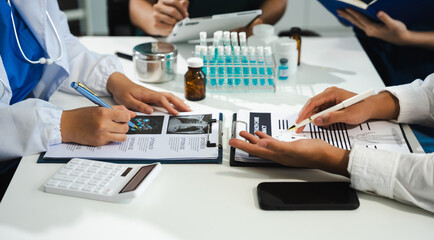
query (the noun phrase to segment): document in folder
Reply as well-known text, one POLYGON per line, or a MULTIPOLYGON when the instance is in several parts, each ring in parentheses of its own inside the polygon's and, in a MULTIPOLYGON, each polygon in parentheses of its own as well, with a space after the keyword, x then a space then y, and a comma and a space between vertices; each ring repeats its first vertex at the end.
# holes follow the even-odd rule
POLYGON ((178 161, 199 162, 203 161, 208 162, 217 162, 219 158, 220 124, 220 113, 197 113, 189 112, 187 113, 181 113, 177 116, 161 113, 156 113, 149 115, 139 115, 131 120, 139 129, 130 128, 125 142, 115 142, 99 147, 86 146, 73 143, 64 143, 50 146, 44 156, 39 162, 58 162, 59 159, 81 158, 107 160, 115 160, 111 162, 135 162, 157 161, 174 162, 178 161))
MULTIPOLYGON (((293 131, 288 131, 288 128, 294 124, 297 117, 297 113, 289 113, 251 112, 242 109, 237 115, 233 125, 233 137, 240 139, 244 139, 238 135, 240 131, 247 131, 253 134, 257 131, 262 131, 281 141, 294 141, 300 139, 321 139, 334 146, 349 150, 355 145, 361 145, 367 148, 379 149, 405 153, 411 152, 400 125, 389 121, 371 121, 357 125, 349 125, 342 123, 333 124, 327 128, 318 127, 312 124, 307 124, 303 132, 298 134, 293 131)), ((271 161, 252 156, 241 150, 237 149, 232 152, 231 160, 240 162, 263 163, 270 163, 271 161)))

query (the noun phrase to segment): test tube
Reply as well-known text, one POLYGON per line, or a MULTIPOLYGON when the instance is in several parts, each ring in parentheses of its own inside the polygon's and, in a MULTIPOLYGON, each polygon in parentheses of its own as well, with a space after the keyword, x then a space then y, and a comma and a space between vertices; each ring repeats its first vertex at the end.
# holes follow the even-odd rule
POLYGON ((238 86, 241 82, 241 70, 240 63, 241 65, 240 47, 238 46, 234 46, 234 57, 233 61, 234 65, 234 69, 235 85, 238 86))
POLYGON ((201 50, 201 54, 203 61, 203 65, 202 70, 205 74, 207 77, 208 73, 208 69, 207 67, 208 59, 208 48, 204 46, 202 46, 201 50))
POLYGON ((221 87, 224 83, 225 72, 224 61, 224 48, 223 46, 219 46, 218 49, 217 63, 218 67, 218 83, 221 87))
POLYGON ((258 83, 258 78, 257 80, 258 73, 256 63, 256 48, 254 47, 249 47, 249 62, 251 70, 252 84, 256 86, 258 83))
POLYGON ((234 85, 233 84, 233 77, 232 52, 232 48, 229 44, 228 46, 225 46, 225 59, 227 78, 227 84, 230 86, 234 85))
POLYGON ((241 57, 241 62, 243 66, 242 68, 243 70, 243 80, 244 86, 248 87, 249 85, 249 72, 248 55, 248 50, 247 46, 242 46, 244 47, 241 47, 242 56, 241 57))
POLYGON ((230 32, 228 31, 224 31, 223 34, 224 46, 229 46, 231 45, 230 38, 230 32))
POLYGON ((236 32, 231 32, 231 43, 233 47, 238 46, 238 33, 236 32))
POLYGON ((198 45, 196 45, 195 48, 194 56, 197 57, 201 57, 201 52, 202 46, 198 45))
POLYGON ((215 35, 217 35, 217 38, 218 42, 217 46, 223 46, 223 38, 222 40, 223 36, 223 31, 217 31, 216 30, 215 35))
POLYGON ((200 46, 205 46, 206 48, 207 44, 207 33, 205 32, 200 32, 200 46))
POLYGON ((264 53, 264 49, 262 46, 258 46, 256 51, 257 53, 257 62, 259 70, 259 81, 262 86, 265 85, 265 70, 264 53))
POLYGON ((246 37, 246 33, 244 32, 240 32, 239 35, 240 46, 242 47, 247 46, 246 37))
POLYGON ((273 60, 271 47, 268 46, 264 48, 265 56, 265 61, 268 84, 270 85, 274 85, 273 67, 273 60))
POLYGON ((209 70, 209 79, 211 87, 216 85, 216 62, 215 51, 215 47, 213 46, 209 46, 208 49, 208 54, 209 70))

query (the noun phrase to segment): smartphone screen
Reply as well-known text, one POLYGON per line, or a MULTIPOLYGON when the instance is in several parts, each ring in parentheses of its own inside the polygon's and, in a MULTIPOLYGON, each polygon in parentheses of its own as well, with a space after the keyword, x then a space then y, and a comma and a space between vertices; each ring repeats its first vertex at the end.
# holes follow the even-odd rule
POLYGON ((258 185, 257 191, 260 208, 264 210, 352 210, 358 208, 359 204, 359 201, 355 190, 350 187, 349 183, 345 182, 263 182, 258 185))

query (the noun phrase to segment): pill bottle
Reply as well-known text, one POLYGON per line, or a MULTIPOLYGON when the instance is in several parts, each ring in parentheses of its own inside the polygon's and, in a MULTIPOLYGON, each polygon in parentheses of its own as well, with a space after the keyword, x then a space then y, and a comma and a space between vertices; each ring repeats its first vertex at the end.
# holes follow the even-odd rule
POLYGON ((264 46, 262 47, 269 46, 273 47, 273 42, 277 40, 278 38, 274 33, 274 28, 272 25, 266 24, 258 24, 253 27, 253 35, 248 38, 247 41, 248 45, 253 47, 264 46))
POLYGON ((290 38, 286 37, 283 37, 278 39, 275 43, 275 51, 276 63, 277 61, 278 63, 281 58, 285 58, 288 60, 289 74, 293 74, 297 71, 298 63, 298 57, 297 42, 294 40, 290 38))
POLYGON ((185 75, 185 99, 192 101, 196 101, 201 100, 205 98, 205 91, 206 77, 202 69, 203 65, 203 61, 201 58, 194 57, 187 59, 188 70, 185 75))
POLYGON ((281 80, 287 80, 289 75, 288 61, 289 60, 285 58, 281 58, 279 61, 280 61, 280 64, 278 68, 278 79, 281 80))
POLYGON ((290 38, 291 38, 297 41, 298 59, 298 65, 300 65, 301 47, 301 29, 298 27, 294 27, 290 29, 290 38))

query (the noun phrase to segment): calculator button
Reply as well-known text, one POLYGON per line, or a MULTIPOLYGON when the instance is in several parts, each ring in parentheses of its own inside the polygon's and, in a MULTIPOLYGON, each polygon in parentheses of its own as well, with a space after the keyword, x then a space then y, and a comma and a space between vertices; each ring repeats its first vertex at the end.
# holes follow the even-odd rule
POLYGON ((88 172, 84 172, 86 173, 83 173, 81 177, 88 178, 92 178, 94 174, 95 173, 88 172))
POLYGON ((103 166, 104 163, 100 162, 96 162, 92 165, 95 167, 99 167, 103 166))
POLYGON ((107 186, 109 182, 108 181, 104 181, 102 182, 97 186, 102 187, 106 187, 107 186))
POLYGON ((91 164, 91 162, 89 161, 83 161, 82 160, 81 165, 88 166, 92 165, 91 164))
POLYGON ((51 179, 47 181, 46 184, 48 186, 56 186, 58 183, 58 181, 51 179))
POLYGON ((76 164, 68 164, 64 166, 64 169, 70 169, 71 170, 75 168, 76 164))
POLYGON ((72 170, 68 169, 63 168, 59 170, 58 173, 64 175, 66 175, 70 173, 71 171, 72 170))
POLYGON ((84 184, 90 179, 81 177, 77 179, 76 182, 82 184, 84 184))
POLYGON ((76 178, 68 175, 66 175, 56 174, 53 178, 53 179, 62 181, 73 182, 75 179, 76 178))
POLYGON ((72 172, 68 175, 73 176, 80 176, 82 172, 80 171, 75 170, 71 171, 72 172))
POLYGON ((72 159, 67 163, 70 164, 80 164, 82 161, 83 160, 77 159, 72 159))
POLYGON ((103 189, 104 188, 99 187, 97 187, 92 191, 95 193, 101 193, 103 189))
POLYGON ((80 171, 87 171, 85 170, 89 167, 86 166, 80 165, 76 167, 75 170, 80 171))
POLYGON ((82 191, 91 192, 95 187, 96 186, 87 185, 86 185, 81 189, 82 191))
POLYGON ((74 183, 68 188, 75 190, 80 190, 81 189, 83 185, 82 184, 74 183))
POLYGON ((110 170, 115 168, 115 166, 111 164, 107 164, 103 166, 105 167, 103 168, 110 170))
POLYGON ((89 181, 88 184, 89 185, 93 185, 94 186, 98 185, 100 181, 98 181, 93 179, 89 181))
POLYGON ((103 190, 103 194, 110 194, 113 190, 110 188, 105 189, 103 190))
POLYGON ((86 171, 93 173, 97 172, 99 169, 96 167, 91 167, 86 171))
POLYGON ((113 176, 109 176, 104 179, 104 180, 108 182, 109 182, 115 178, 113 176))
POLYGON ((106 175, 100 174, 96 174, 94 177, 94 179, 98 180, 102 180, 105 176, 106 175))
POLYGON ((68 182, 60 181, 58 185, 57 186, 61 188, 66 188, 72 183, 68 182))
POLYGON ((101 169, 101 171, 100 169, 98 173, 101 174, 106 175, 110 173, 110 170, 105 169, 101 169))

